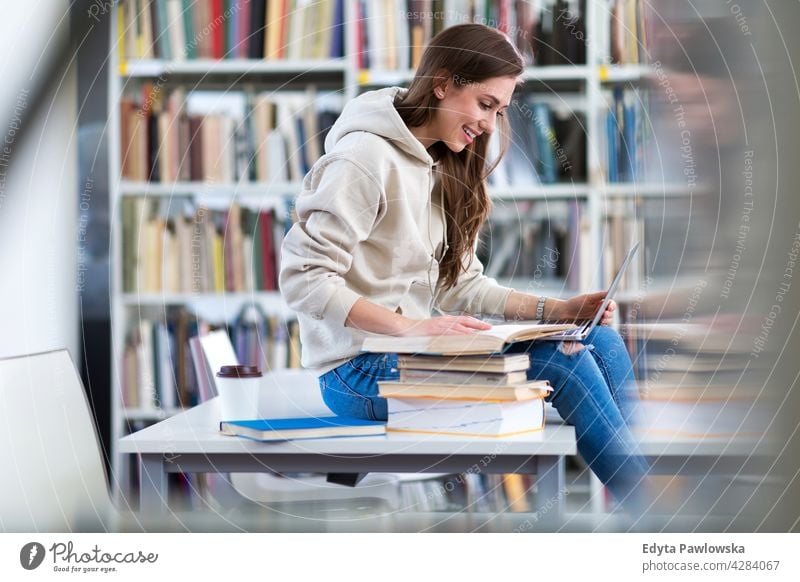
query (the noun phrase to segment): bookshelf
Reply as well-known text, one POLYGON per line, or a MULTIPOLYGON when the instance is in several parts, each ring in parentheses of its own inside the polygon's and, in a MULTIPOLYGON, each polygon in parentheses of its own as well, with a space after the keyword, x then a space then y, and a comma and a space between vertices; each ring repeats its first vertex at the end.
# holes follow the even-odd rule
MULTIPOLYGON (((232 204, 257 210, 274 209, 276 220, 290 220, 290 200, 300 189, 299 178, 254 179, 252 172, 213 180, 187 179, 185 174, 165 180, 128 176, 129 148, 123 144, 131 129, 122 112, 123 104, 149 87, 158 94, 159 114, 175 91, 185 91, 188 100, 201 93, 245 95, 245 101, 265 95, 303 97, 311 86, 315 96, 334 95, 342 104, 366 90, 409 82, 414 70, 402 61, 413 63, 414 53, 398 60, 396 68, 366 63, 357 43, 364 42, 371 49, 369 34, 376 21, 369 16, 370 1, 346 2, 342 0, 290 2, 300 10, 341 10, 341 55, 330 58, 244 58, 235 40, 246 37, 247 18, 238 12, 235 24, 203 50, 222 50, 221 58, 159 59, 158 15, 149 11, 165 5, 179 21, 204 2, 165 0, 128 0, 113 6, 109 90, 110 195, 113 214, 111 236, 112 275, 112 465, 120 480, 131 477, 117 450, 117 441, 135 425, 172 415, 182 407, 156 402, 154 406, 138 406, 122 397, 130 371, 123 365, 132 334, 143 319, 168 326, 175 309, 204 321, 227 325, 248 305, 255 302, 271 321, 290 321, 293 317, 277 291, 255 290, 251 288, 174 290, 141 288, 126 277, 126 199, 170 212, 174 206, 189 204, 222 212, 232 204), (150 49, 128 39, 127 29, 153 42, 150 49), (232 59, 223 54, 226 46, 232 59)), ((632 90, 650 79, 650 70, 637 62, 613 65, 609 43, 610 6, 613 2, 560 2, 557 7, 579 8, 585 27, 581 63, 527 66, 521 91, 535 103, 545 104, 553 116, 575 115, 581 125, 582 141, 579 150, 583 162, 577 178, 569 176, 527 184, 513 182, 489 184, 498 215, 524 204, 534 209, 554 205, 580 216, 576 241, 585 263, 577 278, 547 280, 534 287, 513 273, 498 276, 499 282, 536 293, 561 296, 604 284, 602 271, 585 266, 615 259, 603 256, 603 243, 607 241, 606 217, 611 199, 632 209, 644 198, 682 197, 692 193, 683 185, 662 180, 649 184, 639 172, 627 182, 608 182, 606 128, 608 111, 614 106, 614 90, 632 90)), ((314 31, 291 21, 286 46, 291 48, 315 38, 314 31)), ((512 2, 461 2, 446 0, 434 3, 453 13, 472 5, 489 11, 493 5, 511 6, 512 2)), ((180 41, 180 34, 168 27, 164 30, 169 42, 180 41)), ((237 0, 223 0, 222 9, 239 6, 237 0)), ((159 347, 174 359, 175 345, 159 347)), ((410 33, 398 23, 399 39, 410 33)), ((398 13, 410 3, 397 0, 398 13)), ((189 154, 178 152, 181 163, 189 154)), ((290 151, 284 165, 293 163, 290 151)), ((418 23, 405 23, 413 31, 418 23)), ((270 44, 269 29, 264 42, 270 44)), ((635 287, 626 291, 635 296, 635 287)))

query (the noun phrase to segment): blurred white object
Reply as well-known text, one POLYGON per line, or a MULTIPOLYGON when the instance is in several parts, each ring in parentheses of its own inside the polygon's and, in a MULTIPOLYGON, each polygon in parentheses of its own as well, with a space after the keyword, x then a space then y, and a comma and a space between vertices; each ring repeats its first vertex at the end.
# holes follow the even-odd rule
MULTIPOLYGON (((0 70, 3 80, 0 86, 0 115, 5 149, 0 184, 0 277, 0 317, 5 331, 0 336, 0 356, 37 352, 67 346, 72 354, 78 354, 78 299, 77 252, 80 242, 80 228, 76 217, 83 195, 79 197, 76 139, 78 104, 75 59, 64 59, 64 46, 70 27, 69 4, 64 0, 46 0, 33 8, 23 3, 5 2, 0 27, 0 53, 7 55, 0 70), (64 60, 48 90, 40 94, 43 76, 51 74, 47 66, 56 58, 64 60)), ((92 192, 86 192, 84 203, 91 204, 92 192)))
POLYGON ((3 435, 0 439, 0 520, 0 530, 8 532, 41 531, 72 531, 101 529, 115 513, 108 492, 105 469, 97 436, 82 384, 67 351, 63 349, 39 354, 0 359, 0 423, 3 435))

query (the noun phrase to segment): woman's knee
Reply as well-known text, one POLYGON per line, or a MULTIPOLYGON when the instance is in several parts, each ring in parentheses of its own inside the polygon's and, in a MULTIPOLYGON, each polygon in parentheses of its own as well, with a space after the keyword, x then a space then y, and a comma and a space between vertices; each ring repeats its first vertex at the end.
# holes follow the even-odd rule
POLYGON ((577 354, 581 352, 585 347, 582 343, 575 341, 563 341, 559 343, 558 349, 561 353, 568 356, 572 356, 577 354))
POLYGON ((597 349, 608 352, 614 350, 625 350, 625 344, 623 339, 619 333, 614 329, 604 326, 597 326, 593 331, 591 336, 588 338, 586 343, 592 344, 597 349))
POLYGON ((569 385, 573 389, 581 390, 583 386, 592 385, 603 378, 597 364, 591 356, 585 346, 576 342, 561 342, 546 360, 536 359, 532 367, 533 370, 542 374, 550 381, 556 391, 569 385), (577 346, 567 346, 563 344, 576 344, 577 346))

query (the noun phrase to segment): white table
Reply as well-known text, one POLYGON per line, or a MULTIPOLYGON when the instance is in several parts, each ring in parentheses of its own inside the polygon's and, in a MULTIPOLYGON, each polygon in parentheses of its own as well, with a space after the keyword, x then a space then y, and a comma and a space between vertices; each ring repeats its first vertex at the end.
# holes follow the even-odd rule
POLYGON ((450 473, 470 472, 535 474, 539 499, 556 507, 548 514, 557 519, 563 514, 565 478, 564 458, 577 452, 574 428, 562 423, 548 423, 543 431, 522 436, 501 439, 414 435, 391 433, 387 436, 289 441, 277 443, 262 443, 221 434, 218 430, 219 415, 217 399, 213 399, 121 439, 119 449, 122 454, 138 455, 140 463, 140 511, 150 513, 167 511, 167 473, 295 472, 352 473, 385 472, 450 473))

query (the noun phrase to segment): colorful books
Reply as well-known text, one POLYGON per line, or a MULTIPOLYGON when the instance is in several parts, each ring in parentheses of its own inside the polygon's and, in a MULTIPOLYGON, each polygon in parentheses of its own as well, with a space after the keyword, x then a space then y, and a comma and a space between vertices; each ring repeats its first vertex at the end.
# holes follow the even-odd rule
POLYGON ((278 60, 295 59, 320 59, 339 58, 343 56, 344 0, 317 0, 313 2, 282 0, 132 0, 120 4, 121 19, 124 24, 122 37, 123 57, 130 59, 157 59, 177 61, 197 59, 223 59, 244 58, 278 60))
POLYGON ((333 93, 317 91, 310 85, 303 94, 283 94, 252 92, 186 91, 182 86, 165 93, 151 83, 143 83, 140 96, 126 95, 120 102, 120 144, 122 155, 122 176, 125 180, 171 184, 177 181, 217 184, 232 184, 238 181, 279 182, 300 182, 313 164, 323 153, 325 135, 338 117, 342 104, 341 97, 333 93))
POLYGON ((386 434, 386 426, 383 422, 373 421, 341 416, 331 416, 318 418, 266 419, 254 420, 224 421, 220 423, 220 431, 226 434, 238 436, 264 442, 335 437, 380 436, 386 434))
POLYGON ((191 198, 152 199, 125 197, 122 202, 123 228, 122 244, 124 265, 123 276, 123 290, 127 293, 187 293, 277 291, 278 255, 285 225, 279 209, 256 211, 231 202, 225 210, 214 210, 192 203, 191 198))
POLYGON ((585 23, 586 1, 554 0, 546 2, 479 1, 410 0, 397 2, 393 0, 360 0, 354 3, 357 7, 356 54, 366 56, 360 58, 359 65, 375 70, 400 70, 418 67, 424 47, 428 45, 433 37, 445 28, 461 23, 472 22, 488 24, 505 33, 523 56, 526 66, 584 64, 586 60, 586 28, 585 23))
POLYGON ((390 353, 421 353, 451 355, 488 354, 501 351, 508 343, 537 339, 561 331, 575 328, 575 324, 542 324, 538 322, 512 324, 498 324, 487 330, 482 330, 472 334, 460 335, 420 336, 412 337, 376 336, 365 338, 361 349, 367 352, 390 353))

